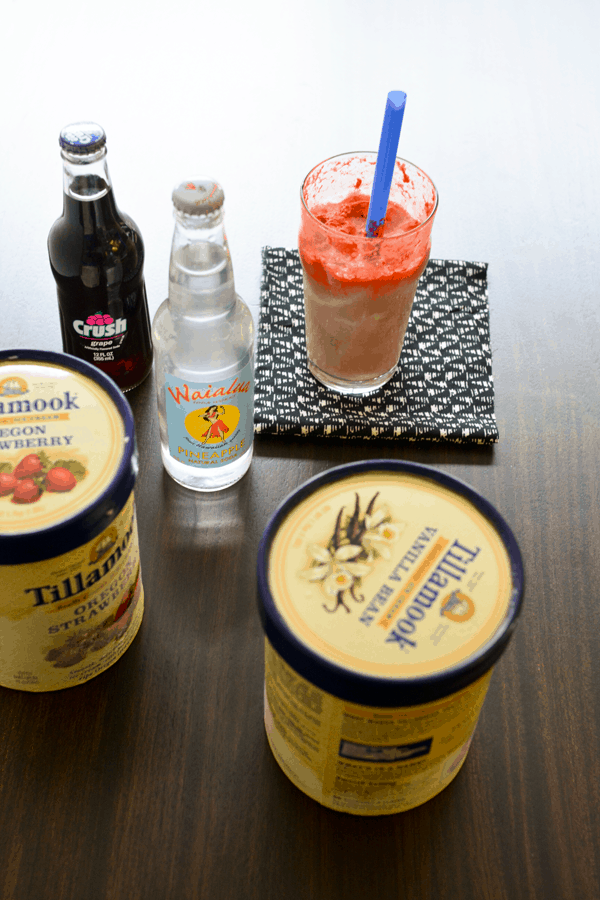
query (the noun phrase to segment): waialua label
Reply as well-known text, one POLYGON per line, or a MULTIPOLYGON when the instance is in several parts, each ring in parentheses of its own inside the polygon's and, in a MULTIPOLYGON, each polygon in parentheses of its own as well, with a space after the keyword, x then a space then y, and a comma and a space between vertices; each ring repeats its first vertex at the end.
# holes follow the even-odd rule
POLYGON ((165 375, 165 394, 169 452, 174 459, 194 468, 221 467, 244 455, 251 445, 253 437, 253 363, 249 363, 235 378, 207 383, 187 382, 171 374, 165 375))

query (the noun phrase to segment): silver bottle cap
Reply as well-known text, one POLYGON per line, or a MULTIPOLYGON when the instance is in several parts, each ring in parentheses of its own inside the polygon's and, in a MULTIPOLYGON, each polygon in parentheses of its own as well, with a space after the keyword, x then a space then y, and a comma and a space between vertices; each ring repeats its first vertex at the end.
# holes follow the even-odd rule
POLYGON ((95 153, 106 145, 106 136, 103 128, 95 123, 87 122, 80 122, 68 125, 63 128, 59 137, 59 143, 62 150, 66 150, 68 153, 78 155, 86 155, 95 153))
POLYGON ((175 209, 188 215, 207 215, 215 212, 223 206, 224 200, 224 193, 222 188, 215 180, 208 178, 200 177, 184 181, 173 190, 172 199, 175 209))

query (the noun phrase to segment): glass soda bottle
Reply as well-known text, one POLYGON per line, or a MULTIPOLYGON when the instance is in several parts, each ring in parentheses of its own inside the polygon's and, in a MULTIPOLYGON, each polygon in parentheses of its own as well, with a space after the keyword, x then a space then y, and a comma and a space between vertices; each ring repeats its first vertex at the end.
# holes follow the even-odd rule
POLYGON ((132 390, 145 379, 152 366, 152 343, 145 285, 143 275, 144 247, 140 232, 134 222, 116 206, 106 160, 106 138, 104 130, 94 123, 76 123, 63 128, 59 140, 63 165, 64 200, 63 213, 50 230, 48 247, 51 269, 56 282, 64 351, 91 363, 113 378, 122 391, 132 390))
POLYGON ((152 330, 162 459, 167 472, 179 484, 196 491, 216 491, 232 485, 244 475, 250 466, 253 450, 254 382, 254 328, 251 312, 235 290, 232 264, 223 219, 224 194, 220 185, 210 178, 196 178, 182 183, 172 191, 175 224, 170 261, 168 298, 160 306, 153 320, 152 330))

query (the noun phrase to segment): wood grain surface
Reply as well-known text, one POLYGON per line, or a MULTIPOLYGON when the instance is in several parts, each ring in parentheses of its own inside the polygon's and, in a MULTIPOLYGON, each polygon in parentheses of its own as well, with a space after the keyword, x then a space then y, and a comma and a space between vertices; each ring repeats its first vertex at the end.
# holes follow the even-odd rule
POLYGON ((225 181, 230 238, 238 288, 257 313, 261 244, 295 246, 299 180, 320 158, 356 147, 377 145, 387 90, 406 89, 405 154, 433 175, 441 195, 432 256, 488 261, 493 363, 500 442, 492 447, 414 442, 256 439, 252 469, 235 487, 201 497, 180 488, 162 471, 153 378, 129 395, 136 421, 140 468, 136 492, 146 610, 140 633, 120 661, 85 685, 42 695, 0 688, 0 900, 598 900, 600 896, 600 512, 599 129, 597 37, 600 15, 592 0, 425 3, 315 1, 290 7, 260 0, 253 9, 239 2, 220 9, 184 1, 169 10, 135 1, 123 4, 122 22, 101 22, 94 67, 84 55, 80 79, 58 62, 57 49, 82 52, 82 36, 94 21, 93 12, 58 0, 36 19, 12 2, 7 17, 4 83, 13 85, 0 157, 4 207, 0 231, 0 344, 61 349, 56 301, 45 249, 48 228, 60 211, 61 182, 56 137, 65 122, 93 116, 106 125, 117 200, 137 221, 146 240, 151 313, 164 298, 171 230, 170 189, 183 171, 211 170, 225 181), (367 819, 330 811, 303 795, 283 774, 269 750, 263 727, 263 639, 256 606, 255 571, 258 542, 270 516, 287 494, 312 475, 344 462, 383 457, 426 462, 466 481, 493 503, 513 528, 523 553, 526 575, 525 605, 515 635, 496 667, 466 764, 447 789, 417 810, 367 819), (100 72, 129 72, 127 84, 102 82, 100 72), (244 97, 232 121, 230 103, 241 83, 244 97), (134 148, 145 126, 153 152, 134 148), (369 65, 365 39, 382 65, 369 65), (185 103, 176 87, 195 85, 185 103), (38 159, 41 183, 29 188, 38 159))

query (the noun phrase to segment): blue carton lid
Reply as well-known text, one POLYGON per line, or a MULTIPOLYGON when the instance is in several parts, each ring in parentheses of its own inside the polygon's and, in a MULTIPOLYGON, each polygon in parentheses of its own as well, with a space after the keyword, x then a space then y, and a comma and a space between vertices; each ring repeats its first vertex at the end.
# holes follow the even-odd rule
POLYGON ((518 544, 508 524, 491 504, 467 484, 432 467, 410 462, 382 459, 354 463, 330 469, 306 482, 283 501, 268 523, 259 546, 257 572, 259 613, 267 639, 279 655, 300 675, 319 688, 343 700, 374 707, 403 707, 431 702, 458 692, 485 674, 494 665, 508 644, 522 606, 524 586, 523 562, 518 544))

